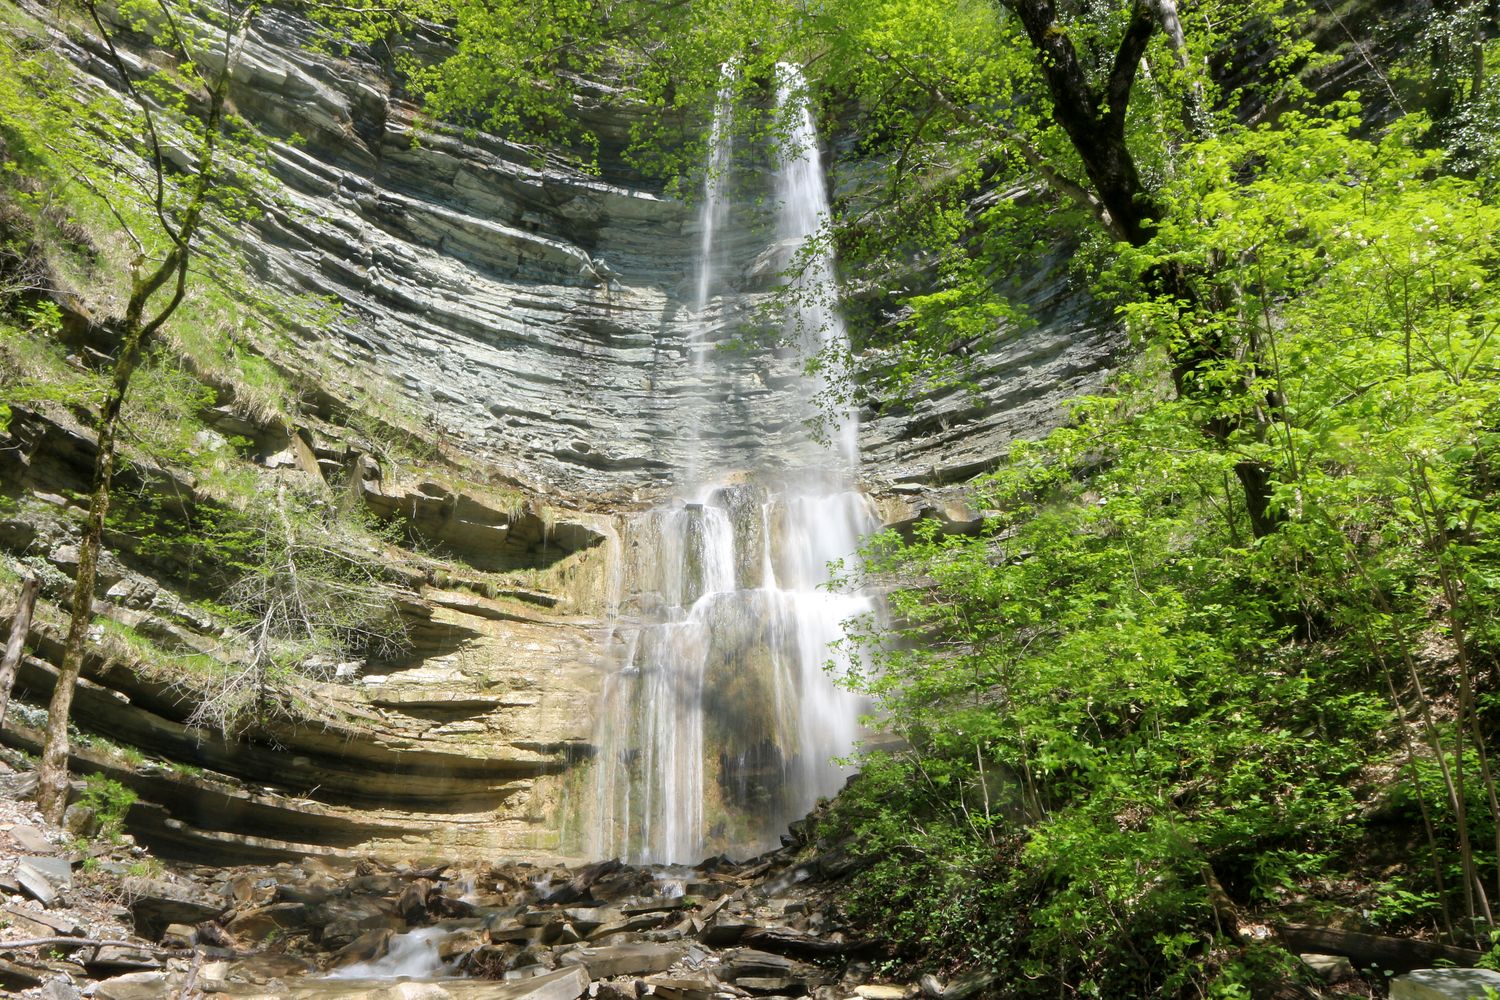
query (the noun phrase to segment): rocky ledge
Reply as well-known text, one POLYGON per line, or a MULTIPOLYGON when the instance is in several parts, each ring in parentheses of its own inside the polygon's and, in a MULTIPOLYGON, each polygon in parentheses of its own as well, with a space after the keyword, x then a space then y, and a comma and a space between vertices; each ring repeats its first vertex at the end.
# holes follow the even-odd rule
POLYGON ((753 997, 900 1000, 922 990, 946 1000, 961 1000, 986 984, 980 977, 945 986, 928 977, 917 985, 872 983, 882 947, 846 925, 829 891, 850 868, 846 854, 789 835, 782 850, 742 863, 714 857, 692 867, 634 867, 613 860, 575 868, 507 862, 495 864, 385 863, 314 858, 249 868, 164 867, 127 844, 81 852, 12 800, 0 800, 0 824, 22 857, 0 880, 9 894, 9 925, 0 935, 0 985, 28 997, 69 1000, 85 993, 101 1000, 157 1000, 197 991, 241 998, 569 1000, 587 997, 608 1000, 742 1000, 753 997))

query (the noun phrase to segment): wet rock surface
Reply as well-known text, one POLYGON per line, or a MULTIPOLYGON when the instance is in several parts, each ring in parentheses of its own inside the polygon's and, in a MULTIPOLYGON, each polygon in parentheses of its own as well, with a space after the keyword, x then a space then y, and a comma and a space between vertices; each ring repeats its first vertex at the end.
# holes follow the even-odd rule
POLYGON ((871 966, 880 948, 842 923, 825 869, 838 869, 837 858, 794 840, 780 851, 741 863, 713 857, 695 866, 629 866, 613 860, 574 868, 519 862, 438 864, 329 861, 321 858, 239 868, 164 866, 127 841, 97 852, 92 863, 15 800, 0 798, 0 833, 13 845, 29 843, 80 876, 50 907, 11 896, 0 932, 0 989, 35 1000, 89 995, 106 1000, 163 1000, 190 992, 238 998, 326 1000, 581 1000, 740 1000, 752 997, 893 1000, 917 996, 916 985, 875 983, 871 966))

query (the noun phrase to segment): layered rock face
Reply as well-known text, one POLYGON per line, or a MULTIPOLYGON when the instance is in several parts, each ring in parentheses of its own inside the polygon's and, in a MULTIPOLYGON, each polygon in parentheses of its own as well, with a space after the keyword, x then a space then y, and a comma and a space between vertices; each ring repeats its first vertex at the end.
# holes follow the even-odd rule
MULTIPOLYGON (((696 213, 606 158, 600 179, 538 164, 539 154, 482 134, 461 139, 419 128, 417 108, 393 94, 389 78, 371 61, 314 57, 300 47, 308 28, 283 14, 268 11, 248 41, 233 93, 238 109, 274 136, 301 135, 303 145, 272 144, 274 172, 286 186, 286 204, 262 220, 250 254, 271 286, 332 296, 345 305, 335 330, 308 331, 309 339, 362 367, 396 376, 411 405, 428 414, 441 435, 483 455, 527 485, 573 497, 654 497, 683 458, 681 407, 704 392, 691 347, 696 213)), ((898 415, 868 419, 862 436, 866 470, 875 480, 957 479, 995 456, 1009 439, 1055 425, 1062 401, 1096 385, 1115 345, 1055 260, 1043 261, 1023 290, 1038 322, 1008 340, 979 366, 980 397, 959 392, 906 405, 898 415)), ((797 439, 805 430, 778 419, 773 397, 797 381, 800 365, 762 352, 744 358, 731 405, 744 422, 725 433, 719 451, 734 468, 735 440, 797 439)), ((774 279, 755 252, 763 247, 740 247, 729 283, 752 295, 774 279)), ((591 120, 608 147, 623 143, 629 121, 591 120)))
MULTIPOLYGON (((374 58, 312 54, 310 26, 279 10, 262 13, 234 70, 233 104, 269 137, 272 170, 280 185, 263 216, 232 236, 266 289, 333 297, 343 308, 325 325, 304 328, 282 365, 316 373, 331 355, 348 371, 399 387, 399 400, 378 400, 361 384, 336 387, 350 406, 396 404, 419 415, 434 437, 517 482, 531 499, 522 510, 498 511, 455 486, 366 482, 365 505, 443 546, 442 559, 400 554, 410 578, 403 604, 413 648, 397 661, 360 663, 344 681, 317 689, 319 719, 275 726, 254 742, 226 740, 188 727, 189 705, 137 665, 96 657, 77 705, 79 726, 188 768, 136 768, 85 749, 82 763, 133 785, 142 795, 131 825, 175 853, 262 858, 301 854, 491 852, 523 857, 570 856, 587 844, 586 832, 566 826, 582 789, 577 764, 590 758, 603 677, 612 658, 605 595, 626 593, 623 520, 671 493, 673 471, 693 465, 737 470, 749 455, 793 450, 807 431, 777 399, 799 390, 800 360, 755 350, 716 362, 729 419, 684 436, 684 414, 713 393, 692 339, 704 318, 691 312, 697 210, 667 197, 607 155, 601 177, 584 176, 489 135, 459 137, 424 123, 374 58), (524 569, 528 585, 497 593, 490 572, 524 569)), ((1022 284, 1037 324, 1009 337, 980 365, 978 397, 961 390, 867 415, 861 439, 865 482, 906 496, 980 471, 1014 438, 1056 425, 1063 401, 1100 383, 1116 343, 1051 259, 1022 284)), ((18 414, 3 479, 59 508, 88 481, 91 435, 40 414, 18 414)), ((127 551, 106 585, 106 617, 198 646, 190 609, 172 600, 173 567, 144 565, 127 551)), ((747 313, 776 279, 755 226, 746 224, 723 279, 747 313)), ((1 525, 8 548, 40 552, 66 573, 70 532, 44 512, 1 525)), ((349 462, 346 446, 311 429, 265 448, 311 478, 349 462)), ((23 694, 40 703, 50 686, 60 632, 43 621, 38 648, 22 675, 23 694)), ((622 145, 630 124, 579 107, 612 149, 622 145)), ((100 53, 72 47, 71 57, 105 87, 116 84, 100 53)), ((35 746, 24 712, 8 722, 8 742, 35 746)), ((907 500, 882 498, 891 519, 910 516, 907 500)))

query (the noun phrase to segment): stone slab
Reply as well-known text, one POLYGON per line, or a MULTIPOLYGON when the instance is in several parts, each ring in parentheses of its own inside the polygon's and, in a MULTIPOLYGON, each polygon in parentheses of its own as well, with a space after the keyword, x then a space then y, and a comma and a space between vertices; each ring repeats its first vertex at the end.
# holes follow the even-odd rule
POLYGON ((95 1000, 164 1000, 176 990, 174 984, 165 973, 154 971, 130 973, 108 979, 99 984, 94 994, 95 1000))
POLYGON ((20 928, 30 936, 81 936, 83 932, 76 920, 63 914, 55 914, 31 910, 16 906, 0 907, 0 915, 11 922, 12 928, 20 928), (35 928, 34 932, 28 928, 35 928))
POLYGON ((1500 973, 1481 969, 1454 969, 1416 970, 1391 980, 1390 1000, 1472 1000, 1485 997, 1486 988, 1500 991, 1500 973))
POLYGON ((643 943, 593 948, 579 947, 561 956, 561 962, 584 965, 591 979, 603 979, 621 976, 642 976, 666 971, 681 958, 685 950, 680 946, 664 943, 643 943))
POLYGON ((57 901, 60 890, 68 887, 71 883, 70 875, 66 885, 54 880, 48 866, 36 864, 36 862, 55 859, 45 859, 32 857, 18 859, 15 870, 15 878, 24 893, 44 906, 51 906, 57 901))
POLYGON ((55 853, 57 848, 38 828, 23 824, 19 824, 10 828, 8 833, 12 841, 22 850, 32 854, 46 854, 55 853))

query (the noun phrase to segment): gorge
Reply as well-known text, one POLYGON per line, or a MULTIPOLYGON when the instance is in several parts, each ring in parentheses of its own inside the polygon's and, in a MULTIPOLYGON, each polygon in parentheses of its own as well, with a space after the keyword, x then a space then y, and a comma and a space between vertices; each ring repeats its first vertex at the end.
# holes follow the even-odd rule
MULTIPOLYGON (((629 537, 671 535, 671 516, 645 513, 676 495, 678 528, 703 515, 687 508, 726 486, 707 518, 736 509, 738 600, 763 601, 762 503, 773 534, 804 533, 786 516, 823 518, 828 530, 782 545, 775 573, 787 604, 817 586, 827 559, 846 556, 877 514, 841 494, 858 478, 872 485, 879 520, 901 521, 922 510, 969 518, 944 490, 1013 435, 1036 433, 1107 370, 1113 336, 1065 278, 1039 270, 1030 290, 1037 325, 1001 343, 982 374, 979 396, 958 387, 862 422, 857 446, 852 417, 839 425, 835 463, 806 427, 817 395, 788 351, 710 350, 768 302, 792 245, 816 226, 816 213, 779 221, 755 199, 792 204, 747 163, 709 176, 754 187, 728 199, 708 253, 718 272, 696 264, 709 231, 691 207, 642 188, 622 165, 593 178, 535 165, 525 151, 492 138, 419 133, 414 114, 374 63, 311 52, 312 26, 270 10, 251 28, 231 83, 238 109, 265 130, 276 193, 242 247, 258 287, 333 297, 343 306, 318 328, 294 317, 273 359, 287 373, 318 372, 291 423, 261 423, 230 400, 204 410, 208 434, 249 439, 251 460, 313 488, 352 477, 371 512, 404 523, 437 556, 402 557, 408 595, 400 599, 412 653, 365 667, 359 683, 326 686, 318 723, 272 722, 274 736, 248 745, 183 726, 192 710, 161 681, 104 657, 79 703, 79 723, 203 774, 100 766, 141 793, 136 826, 191 852, 196 841, 252 857, 401 848, 412 838, 457 849, 485 845, 528 856, 582 856, 593 843, 569 817, 583 799, 605 795, 577 766, 592 758, 603 678, 628 663, 626 629, 611 624, 612 603, 661 589, 677 570, 634 563, 629 537), (481 463, 456 475, 409 459, 404 434, 481 463), (816 465, 823 483, 793 483, 786 475, 816 465), (602 283, 583 266, 598 260, 615 274, 602 283), (773 473, 759 488, 740 481, 748 470, 773 473)), ((182 557, 123 553, 109 580, 120 598, 102 612, 176 657, 213 645, 194 609, 169 599, 182 557)), ((91 450, 77 423, 18 409, 5 455, 7 483, 32 494, 59 496, 83 481, 91 450)), ((71 543, 67 526, 46 503, 7 521, 6 544, 67 569, 71 543)), ((803 669, 823 684, 818 642, 790 620, 782 631, 791 683, 803 669)), ((754 736, 736 747, 746 781, 773 765, 774 743, 754 736)), ((20 699, 46 699, 45 659, 23 663, 20 699)), ((820 334, 826 301, 807 300, 792 336, 820 334)), ((811 794, 800 791, 751 838, 763 844, 811 794)), ((74 63, 111 81, 97 54, 59 36, 74 63)), ((851 736, 848 721, 818 749, 840 752, 851 736)), ((146 495, 183 488, 144 476, 146 495)), ((42 657, 52 648, 45 616, 37 627, 42 657)), ((602 122, 620 143, 630 123, 602 122)), ((837 629, 830 597, 824 622, 809 629, 837 629)), ((803 186, 818 167, 799 160, 803 186)))
POLYGON ((1293 4, 1272 0, 685 0, 224 2, 0 0, 0 640, 0 988, 35 1000, 306 997, 310 1000, 1041 1000, 1056 997, 1473 997, 1498 982, 1500 608, 1500 197, 1500 16, 1491 2, 1293 4))

